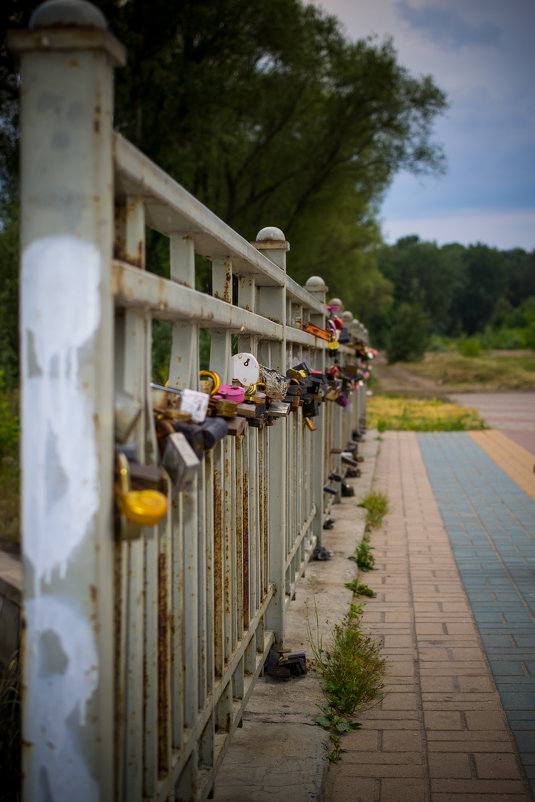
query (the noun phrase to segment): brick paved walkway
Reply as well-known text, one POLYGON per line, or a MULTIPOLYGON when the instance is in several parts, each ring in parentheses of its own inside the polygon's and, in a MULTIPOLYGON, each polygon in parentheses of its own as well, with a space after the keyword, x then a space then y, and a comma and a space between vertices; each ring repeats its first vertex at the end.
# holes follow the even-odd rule
POLYGON ((375 486, 388 494, 391 508, 382 528, 372 536, 378 570, 366 575, 365 580, 378 594, 367 605, 363 623, 382 639, 388 666, 388 691, 381 703, 361 716, 363 729, 343 738, 347 752, 340 763, 329 767, 323 798, 326 802, 391 802, 502 800, 532 800, 527 774, 535 710, 524 707, 531 690, 531 664, 527 657, 530 644, 518 640, 520 628, 530 625, 535 647, 535 633, 526 604, 530 593, 527 585, 517 593, 517 610, 523 620, 515 619, 514 603, 506 588, 481 584, 470 594, 471 606, 458 570, 448 532, 457 531, 461 565, 466 562, 464 576, 477 576, 477 561, 489 568, 488 580, 523 570, 514 547, 497 552, 497 545, 467 544, 460 538, 463 531, 476 540, 500 518, 502 529, 510 527, 504 516, 515 517, 513 541, 531 545, 525 530, 535 506, 503 472, 493 473, 493 486, 482 492, 474 477, 486 475, 495 464, 468 434, 427 435, 390 432, 385 434, 377 464, 375 486), (515 721, 525 728, 525 740, 520 742, 525 767, 521 762, 476 621, 480 624, 495 670, 503 669, 510 690, 501 693, 511 712, 514 699, 520 700, 515 721), (450 466, 464 467, 469 453, 472 461, 453 483, 450 466), (484 612, 490 601, 498 613, 499 620, 486 620, 484 612), (477 511, 469 506, 464 489, 477 499, 477 511), (508 511, 502 501, 494 501, 497 487, 507 499, 508 511), (517 660, 510 659, 515 648, 517 660))

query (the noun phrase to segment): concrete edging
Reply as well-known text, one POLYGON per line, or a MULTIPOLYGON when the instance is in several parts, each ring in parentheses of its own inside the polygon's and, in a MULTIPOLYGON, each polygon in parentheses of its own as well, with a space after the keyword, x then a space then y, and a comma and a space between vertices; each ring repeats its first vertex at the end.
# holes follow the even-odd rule
MULTIPOLYGON (((258 681, 244 715, 243 727, 237 731, 216 779, 214 799, 218 802, 271 802, 275 799, 290 799, 294 802, 317 802, 320 797, 331 747, 329 733, 314 723, 322 697, 318 679, 312 671, 305 676, 284 682, 266 676, 258 681)), ((365 510, 357 506, 359 501, 371 488, 379 445, 376 431, 368 432, 358 451, 365 459, 360 465, 361 477, 346 481, 355 491, 355 497, 345 498, 331 509, 331 515, 336 521, 333 529, 324 532, 323 545, 335 552, 330 561, 311 561, 307 567, 306 574, 297 585, 296 597, 288 609, 288 631, 284 645, 291 651, 305 651, 308 661, 313 657, 307 635, 307 617, 313 622, 315 600, 319 621, 319 632, 326 643, 333 625, 341 620, 347 612, 353 594, 343 585, 357 575, 357 565, 349 559, 364 534, 365 510)))

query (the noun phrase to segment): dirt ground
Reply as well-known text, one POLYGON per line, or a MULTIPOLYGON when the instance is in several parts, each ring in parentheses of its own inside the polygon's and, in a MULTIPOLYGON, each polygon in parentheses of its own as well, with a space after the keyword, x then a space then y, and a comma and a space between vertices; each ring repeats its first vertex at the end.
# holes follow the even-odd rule
POLYGON ((410 372, 402 363, 396 363, 389 366, 385 354, 379 353, 373 362, 373 370, 375 377, 379 380, 380 384, 377 390, 383 392, 409 392, 423 397, 443 396, 447 395, 442 384, 426 377, 422 377, 410 372))

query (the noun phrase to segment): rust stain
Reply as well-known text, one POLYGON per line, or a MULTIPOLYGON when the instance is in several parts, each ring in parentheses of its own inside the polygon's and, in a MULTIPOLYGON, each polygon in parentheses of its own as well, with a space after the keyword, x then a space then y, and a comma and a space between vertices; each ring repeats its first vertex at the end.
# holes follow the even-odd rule
POLYGON ((92 602, 96 602, 98 593, 97 588, 93 583, 89 587, 90 596, 92 602))
POLYGON ((167 587, 168 579, 166 554, 160 553, 158 563, 159 579, 158 584, 158 773, 161 778, 167 771, 167 766, 169 746, 168 715, 169 701, 169 614, 167 600, 167 587))
POLYGON ((249 573, 249 477, 248 472, 244 472, 243 491, 243 619, 244 629, 248 629, 250 622, 250 595, 249 584, 250 580, 249 573))
POLYGON ((101 105, 97 104, 95 107, 93 127, 96 134, 100 133, 101 123, 101 116, 102 112, 101 105))
POLYGON ((80 66, 80 62, 76 59, 70 59, 69 62, 69 66, 75 68, 81 67, 80 66))
POLYGON ((223 515, 221 484, 221 474, 214 472, 214 500, 213 511, 214 519, 213 523, 214 545, 213 559, 214 571, 214 630, 215 652, 215 676, 221 676, 223 672, 224 657, 223 638, 223 583, 222 579, 223 565, 223 539, 222 535, 223 525, 222 519, 223 515))

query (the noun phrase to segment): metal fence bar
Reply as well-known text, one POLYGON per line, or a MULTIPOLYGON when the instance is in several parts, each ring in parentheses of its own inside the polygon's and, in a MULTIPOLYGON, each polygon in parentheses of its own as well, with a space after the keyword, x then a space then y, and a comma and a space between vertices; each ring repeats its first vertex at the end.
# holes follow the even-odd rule
MULTIPOLYGON (((325 477, 342 471, 340 453, 365 414, 365 389, 361 387, 347 409, 326 401, 309 427, 300 408, 287 418, 224 440, 205 453, 193 486, 179 493, 162 468, 150 393, 154 320, 170 321, 171 337, 168 371, 170 387, 199 389, 201 328, 211 331, 209 366, 226 383, 232 382, 231 357, 237 346, 280 374, 301 361, 322 372, 327 368, 324 343, 299 327, 306 320, 325 328, 325 283, 315 276, 304 289, 286 275, 287 243, 279 229, 262 229, 254 243, 247 242, 110 127, 112 67, 125 58, 97 8, 72 0, 75 22, 66 29, 61 4, 47 4, 33 17, 33 30, 15 33, 10 44, 22 56, 22 274, 23 508, 26 621, 24 733, 33 746, 25 755, 25 801, 57 799, 109 800, 205 799, 270 648, 283 643, 286 610, 315 545, 321 543, 323 521, 334 497, 324 498, 325 477), (114 507, 113 391, 128 395, 141 411, 126 444, 142 467, 157 466, 169 510, 157 526, 132 529, 114 507), (145 269, 145 226, 168 238, 171 277, 167 280, 145 269), (195 290, 195 259, 200 254, 212 262, 212 295, 195 290), (74 721, 79 737, 67 737, 74 721), (73 425, 78 451, 71 447, 73 425), (58 280, 64 290, 57 304, 58 280)), ((342 346, 337 353, 341 364, 355 353, 342 346)))

